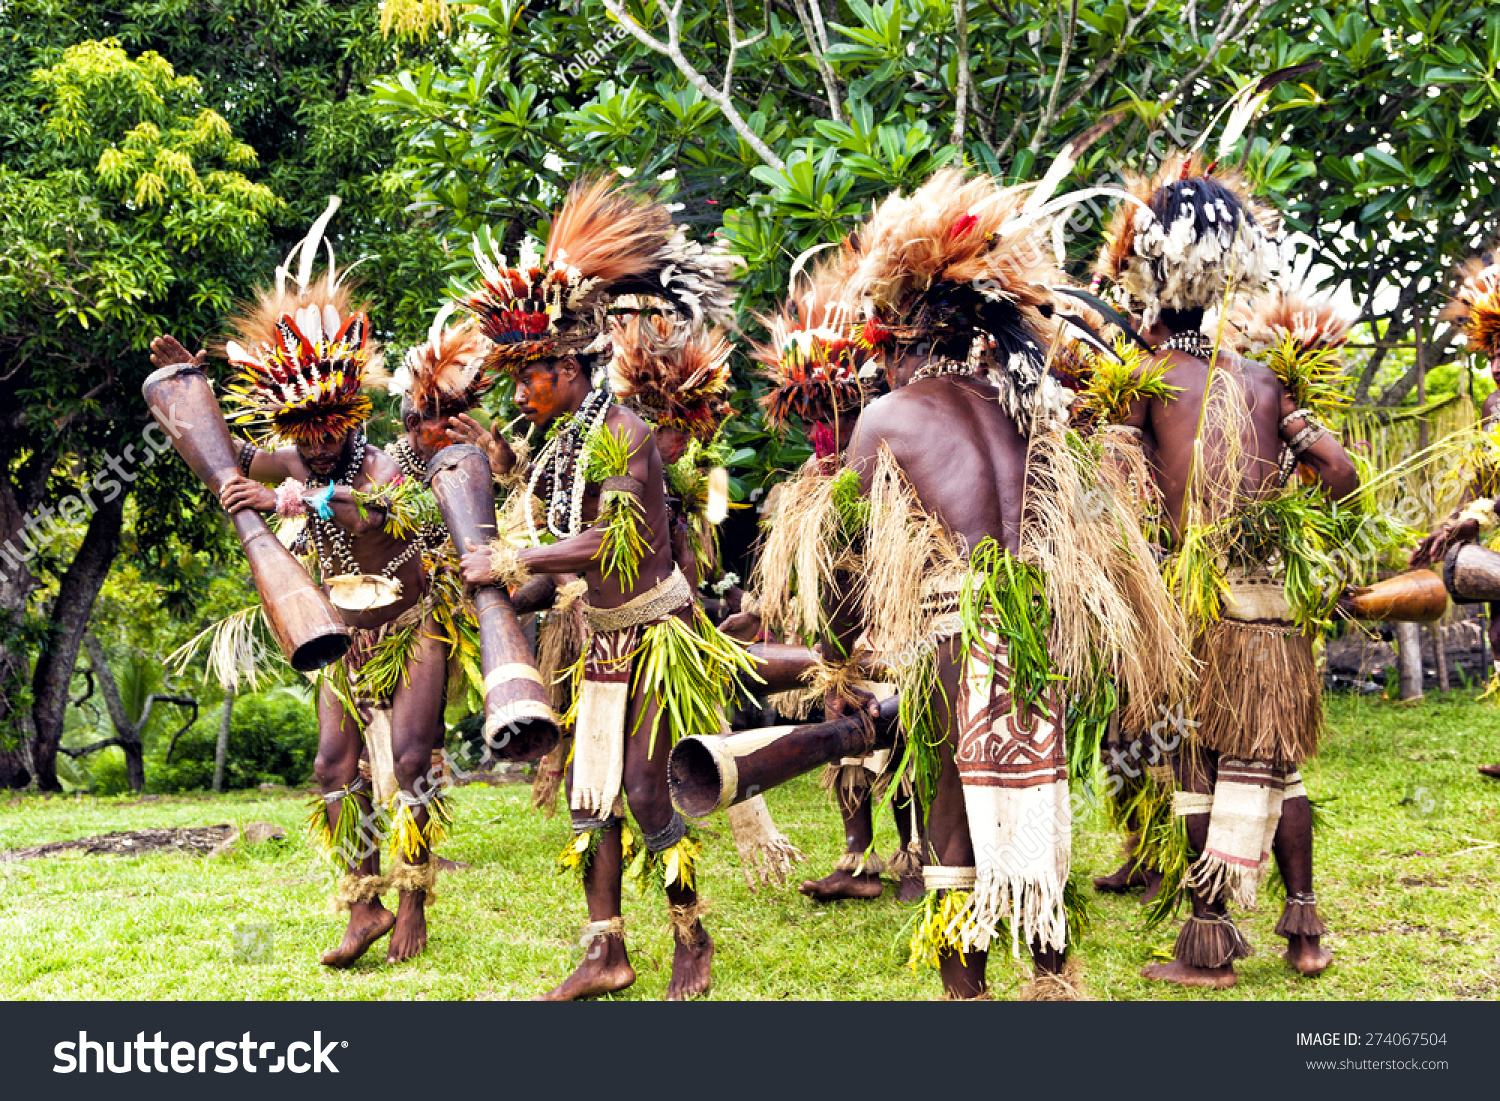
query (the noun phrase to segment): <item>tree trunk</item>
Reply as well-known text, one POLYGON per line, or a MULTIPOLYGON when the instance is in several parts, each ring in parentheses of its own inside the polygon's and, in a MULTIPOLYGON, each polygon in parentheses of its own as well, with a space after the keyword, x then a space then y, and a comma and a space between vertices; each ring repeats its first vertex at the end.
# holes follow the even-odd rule
POLYGON ((144 765, 143 742, 138 738, 132 740, 122 738, 119 743, 125 757, 127 784, 132 793, 141 793, 144 788, 144 765))
POLYGON ((230 688, 225 691, 215 752, 215 758, 212 785, 212 791, 216 793, 222 792, 233 708, 236 696, 236 689, 230 688))
POLYGON ((1445 644, 1443 638, 1441 624, 1432 624, 1428 629, 1432 643, 1433 654, 1437 676, 1437 684, 1438 690, 1445 693, 1450 690, 1450 685, 1445 644))
POLYGON ((1395 626, 1395 635, 1398 651, 1398 660, 1400 695, 1402 701, 1423 699, 1423 660, 1419 625, 1411 622, 1397 622, 1395 626))
POLYGON ((32 681, 34 734, 33 757, 37 787, 49 791, 61 791, 56 772, 56 757, 61 740, 71 678, 76 664, 79 647, 100 589, 119 550, 125 496, 121 494, 113 502, 101 503, 92 517, 78 552, 61 581, 51 610, 49 639, 37 659, 32 681))
MULTIPOLYGON (((39 583, 21 559, 32 557, 19 537, 24 529, 26 489, 4 479, 0 484, 0 547, 7 548, 9 553, 0 553, 0 790, 25 788, 31 782, 30 750, 33 733, 28 688, 31 677, 30 651, 20 635, 29 596, 39 583)), ((8 457, 0 454, 0 469, 8 463, 8 457)))

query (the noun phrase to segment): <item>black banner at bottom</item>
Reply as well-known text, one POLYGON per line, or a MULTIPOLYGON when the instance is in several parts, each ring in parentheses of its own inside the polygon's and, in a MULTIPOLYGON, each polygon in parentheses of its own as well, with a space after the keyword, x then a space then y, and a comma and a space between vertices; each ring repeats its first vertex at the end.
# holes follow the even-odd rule
POLYGON ((1041 1091, 1072 1097, 1096 1092, 1186 1090, 1203 1085, 1214 1099, 1258 1096, 1290 1086, 1409 1097, 1414 1089, 1493 1091, 1493 1060, 1500 1037, 1500 1007, 1493 1003, 746 1003, 541 1005, 520 1003, 144 1003, 0 1003, 0 1064, 8 1096, 73 1096, 125 1087, 161 1096, 303 1096, 332 1087, 427 1091, 470 1088, 567 1094, 645 1090, 662 1097, 871 1094, 1041 1091))

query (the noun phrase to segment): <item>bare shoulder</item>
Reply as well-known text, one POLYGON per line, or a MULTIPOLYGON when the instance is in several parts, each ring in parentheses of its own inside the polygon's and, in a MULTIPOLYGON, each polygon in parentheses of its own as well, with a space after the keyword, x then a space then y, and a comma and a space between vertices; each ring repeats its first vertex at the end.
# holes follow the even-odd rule
POLYGON ((615 403, 610 408, 605 418, 605 423, 616 435, 623 431, 634 447, 644 442, 652 440, 653 436, 650 428, 638 415, 619 403, 615 403))
POLYGON ((1481 410, 1483 423, 1487 426, 1493 424, 1500 416, 1500 390, 1495 390, 1483 400, 1481 410))
POLYGON ((930 396, 923 393, 924 388, 918 382, 890 392, 869 403, 861 414, 851 446, 851 452, 873 454, 881 442, 898 443, 924 422, 931 411, 930 396))
POLYGON ((400 468, 390 456, 378 448, 371 446, 366 446, 361 473, 370 484, 379 485, 392 481, 400 472, 400 468))

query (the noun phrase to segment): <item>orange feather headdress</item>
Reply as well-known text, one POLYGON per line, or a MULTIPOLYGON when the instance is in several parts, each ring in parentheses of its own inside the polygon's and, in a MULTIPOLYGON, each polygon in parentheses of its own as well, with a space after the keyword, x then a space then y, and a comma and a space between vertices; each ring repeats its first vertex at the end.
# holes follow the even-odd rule
POLYGON ((611 388, 618 400, 657 428, 676 427, 705 444, 711 441, 724 421, 733 411, 726 397, 730 389, 729 357, 732 349, 722 330, 695 329, 680 340, 673 340, 674 321, 659 313, 644 312, 612 320, 613 359, 609 368, 611 388))
POLYGON ((1265 288, 1279 264, 1280 213, 1251 196, 1247 182, 1237 171, 1213 166, 1198 152, 1170 154, 1152 177, 1128 177, 1125 188, 1134 201, 1123 203, 1115 212, 1095 269, 1097 274, 1118 286, 1134 308, 1141 309, 1143 326, 1149 327, 1162 309, 1211 311, 1221 305, 1231 282, 1235 291, 1254 295, 1265 288))
POLYGON ((335 196, 305 237, 276 271, 275 286, 230 322, 236 338, 225 341, 224 352, 236 374, 226 390, 235 409, 229 419, 248 426, 268 428, 270 435, 289 444, 339 440, 370 417, 371 402, 361 389, 370 373, 379 374, 381 359, 377 344, 371 338, 369 320, 362 307, 353 304, 350 289, 339 275, 324 231, 340 204, 335 196), (312 283, 311 276, 320 243, 327 245, 328 267, 322 278, 312 283), (301 252, 293 290, 288 288, 289 264, 301 252))
POLYGON ((429 328, 427 341, 407 351, 402 364, 384 383, 389 392, 402 398, 401 412, 403 419, 413 413, 426 422, 465 412, 473 408, 498 379, 496 373, 485 368, 485 359, 492 346, 471 319, 444 326, 457 306, 450 303, 438 312, 429 328))
POLYGON ((1458 325, 1465 331, 1470 350, 1491 358, 1500 355, 1500 265, 1487 253, 1483 258, 1471 258, 1460 267, 1461 281, 1453 299, 1439 316, 1458 325))
POLYGON ((1332 350, 1340 347, 1347 342, 1354 318, 1326 295, 1315 294, 1302 287, 1278 287, 1270 293, 1240 303, 1233 318, 1237 350, 1253 358, 1278 345, 1289 334, 1301 352, 1332 350))
POLYGON ((553 221, 544 257, 523 250, 518 267, 507 267, 503 258, 487 256, 476 244, 475 253, 482 278, 479 286, 462 302, 494 345, 487 358, 487 367, 514 372, 529 362, 583 354, 605 354, 609 347, 608 312, 613 301, 626 294, 661 298, 678 323, 670 334, 672 341, 686 340, 689 325, 730 320, 734 307, 729 281, 736 261, 721 245, 709 249, 688 240, 665 207, 644 194, 603 178, 575 184, 553 221))
POLYGON ((1032 339, 1045 331, 1043 312, 1050 303, 1049 285, 1060 278, 1048 252, 1031 234, 1001 232, 1023 212, 1029 188, 1003 188, 987 175, 966 180, 961 170, 941 170, 911 196, 891 195, 877 207, 860 233, 861 254, 848 278, 849 289, 863 301, 868 319, 861 338, 874 345, 983 333, 998 337, 1008 330, 1032 339))
POLYGON ((753 345, 753 358, 765 367, 763 374, 773 385, 762 401, 768 423, 779 429, 794 417, 809 426, 830 424, 860 409, 869 396, 869 383, 879 366, 878 351, 857 339, 858 319, 855 310, 843 299, 845 283, 858 257, 853 238, 845 241, 835 259, 817 264, 774 317, 759 317, 769 334, 769 342, 753 345))

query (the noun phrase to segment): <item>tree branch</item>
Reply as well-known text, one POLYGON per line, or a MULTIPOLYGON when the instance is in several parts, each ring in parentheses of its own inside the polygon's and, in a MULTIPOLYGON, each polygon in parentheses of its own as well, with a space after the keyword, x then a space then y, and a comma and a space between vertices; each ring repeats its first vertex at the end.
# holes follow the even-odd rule
MULTIPOLYGON (((952 144, 958 148, 961 157, 964 146, 964 133, 971 81, 969 62, 967 11, 967 0, 954 0, 957 58, 957 86, 955 90, 955 119, 952 134, 952 144)), ((1077 0, 1073 0, 1075 14, 1077 0)))
POLYGON ((128 718, 116 681, 110 668, 101 642, 91 630, 83 634, 82 643, 88 654, 93 673, 97 678, 112 725, 119 735, 135 735, 139 727, 128 718))
POLYGON ((1108 75, 1134 42, 1135 32, 1156 7, 1158 0, 1149 0, 1138 16, 1128 17, 1118 44, 1109 57, 1099 64, 1081 86, 1066 99, 1058 112, 1059 117, 1066 116, 1101 79, 1108 75))
POLYGON ((669 7, 664 0, 658 0, 658 6, 667 18, 668 40, 664 43, 646 31, 624 10, 622 0, 603 0, 604 7, 635 39, 652 51, 667 57, 700 93, 716 106, 729 124, 764 162, 780 171, 785 171, 785 162, 770 149, 738 112, 728 94, 729 80, 726 73, 725 91, 721 91, 708 82, 687 60, 681 49, 679 16, 682 0, 669 7))
MULTIPOLYGON (((816 0, 793 0, 794 9, 802 26, 814 64, 823 82, 831 117, 834 122, 844 122, 841 104, 843 92, 836 75, 824 56, 826 45, 820 47, 821 11, 819 10, 815 22, 808 10, 809 4, 816 9, 816 0)), ((826 31, 821 36, 826 43, 826 31)))
POLYGON ((64 746, 58 746, 58 752, 75 759, 111 746, 119 746, 123 748, 125 744, 119 737, 115 736, 75 749, 64 746))
POLYGON ((1029 151, 1035 154, 1040 150, 1042 143, 1050 132, 1055 116, 1056 105, 1061 85, 1065 75, 1076 32, 1078 8, 1078 0, 1072 0, 1069 17, 1063 35, 1059 59, 1047 102, 1037 127, 1028 146, 1029 151))
POLYGON ((199 705, 197 700, 193 698, 173 696, 153 697, 153 699, 159 698, 164 702, 191 708, 191 715, 187 720, 171 737, 165 757, 165 761, 170 761, 178 740, 182 734, 194 725, 197 720, 199 712, 199 705))
POLYGON ((1228 4, 1214 32, 1214 44, 1205 53, 1200 63, 1178 82, 1167 95, 1163 96, 1161 102, 1172 103, 1207 69, 1223 46, 1242 37, 1257 25, 1259 18, 1270 5, 1271 0, 1257 0, 1253 12, 1250 12, 1251 0, 1246 0, 1240 5, 1228 4), (1249 12, 1242 24, 1238 21, 1249 12))

